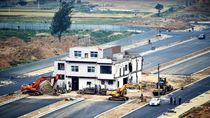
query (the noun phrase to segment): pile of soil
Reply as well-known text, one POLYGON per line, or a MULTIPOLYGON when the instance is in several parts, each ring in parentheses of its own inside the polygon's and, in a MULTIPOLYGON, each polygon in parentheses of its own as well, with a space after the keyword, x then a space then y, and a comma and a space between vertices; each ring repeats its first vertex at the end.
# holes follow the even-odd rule
POLYGON ((62 54, 68 51, 70 47, 73 47, 78 45, 79 41, 78 37, 67 36, 62 38, 60 42, 58 41, 57 37, 47 36, 37 36, 33 38, 32 38, 30 42, 24 42, 24 41, 20 39, 15 37, 11 37, 7 39, 0 39, 0 68, 5 68, 13 66, 19 64, 33 61, 37 60, 42 59, 53 57, 57 55, 62 54))
POLYGON ((210 102, 207 103, 199 107, 193 109, 188 113, 181 118, 209 118, 210 116, 210 102))
POLYGON ((129 22, 127 25, 141 26, 148 27, 159 28, 163 29, 176 30, 180 30, 187 29, 191 27, 191 25, 183 20, 179 20, 170 18, 139 18, 138 20, 129 22))

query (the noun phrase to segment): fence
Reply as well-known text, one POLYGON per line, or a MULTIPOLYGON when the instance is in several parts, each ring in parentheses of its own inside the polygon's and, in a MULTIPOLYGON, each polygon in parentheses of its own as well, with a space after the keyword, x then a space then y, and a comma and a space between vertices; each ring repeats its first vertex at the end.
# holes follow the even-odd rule
MULTIPOLYGON (((143 31, 148 30, 147 28, 135 26, 128 26, 112 25, 100 25, 84 24, 72 24, 70 28, 67 30, 96 30, 113 31, 136 31, 140 32, 138 31, 143 31)), ((13 29, 30 30, 49 30, 50 26, 50 24, 48 23, 0 23, 0 29, 13 29)))

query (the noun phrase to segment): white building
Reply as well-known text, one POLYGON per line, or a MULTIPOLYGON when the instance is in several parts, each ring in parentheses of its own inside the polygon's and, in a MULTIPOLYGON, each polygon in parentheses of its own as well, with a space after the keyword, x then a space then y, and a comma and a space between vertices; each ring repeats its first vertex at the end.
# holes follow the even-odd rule
POLYGON ((69 90, 77 90, 89 87, 95 87, 96 85, 101 87, 102 88, 113 89, 117 89, 117 88, 122 86, 127 83, 138 83, 141 76, 142 66, 142 57, 137 55, 127 55, 120 53, 122 47, 118 46, 114 46, 116 47, 107 48, 89 47, 78 47, 70 48, 69 53, 69 57, 59 61, 54 62, 54 74, 60 76, 58 82, 58 86, 65 85, 68 91, 69 90))

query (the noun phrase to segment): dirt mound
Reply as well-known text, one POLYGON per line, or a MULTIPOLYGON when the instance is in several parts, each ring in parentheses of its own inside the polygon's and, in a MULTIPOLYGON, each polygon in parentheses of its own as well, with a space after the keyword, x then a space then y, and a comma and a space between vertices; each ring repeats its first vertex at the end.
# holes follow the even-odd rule
POLYGON ((74 46, 78 45, 78 41, 79 42, 77 37, 72 37, 70 36, 62 37, 62 39, 60 43, 56 37, 48 36, 42 37, 44 36, 38 36, 33 38, 32 38, 30 42, 25 42, 22 40, 18 38, 14 37, 8 38, 9 39, 0 40, 0 68, 4 68, 19 64, 33 61, 41 59, 49 58, 67 52, 69 48, 74 46))
POLYGON ((180 20, 169 18, 171 19, 165 18, 139 18, 139 20, 129 22, 127 25, 142 26, 147 27, 160 28, 172 30, 178 30, 187 29, 191 27, 190 24, 182 20, 180 20))

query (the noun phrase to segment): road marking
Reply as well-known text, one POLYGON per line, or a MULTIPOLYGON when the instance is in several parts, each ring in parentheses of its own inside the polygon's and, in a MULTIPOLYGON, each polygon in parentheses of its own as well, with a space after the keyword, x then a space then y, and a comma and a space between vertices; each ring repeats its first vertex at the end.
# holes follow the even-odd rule
POLYGON ((106 110, 108 111, 103 112, 100 114, 94 117, 94 118, 98 118, 104 114, 108 113, 109 112, 122 106, 129 103, 134 101, 135 99, 131 100, 130 100, 122 104, 112 108, 113 109, 106 110))
POLYGON ((155 52, 167 49, 175 46, 190 42, 191 41, 198 39, 194 37, 194 38, 189 39, 184 41, 179 41, 172 44, 166 45, 167 46, 162 46, 158 48, 154 49, 156 50, 151 50, 140 53, 138 53, 142 56, 144 56, 155 52))
POLYGON ((172 37, 172 36, 164 34, 162 34, 161 37, 158 37, 154 36, 148 39, 147 38, 143 40, 137 41, 139 42, 135 42, 133 43, 132 41, 132 44, 124 46, 121 48, 122 52, 130 49, 138 47, 143 46, 148 44, 148 40, 149 40, 153 43, 158 41, 165 40, 172 37))
MULTIPOLYGON (((85 100, 83 99, 85 98, 80 98, 80 99, 67 103, 63 105, 59 106, 55 108, 50 108, 50 106, 54 105, 52 104, 51 104, 47 106, 41 108, 31 112, 21 116, 18 118, 25 118, 25 117, 33 115, 33 117, 31 118, 39 118, 51 113, 61 109, 69 106, 80 102, 85 100), (32 113, 36 112, 41 109, 43 109, 46 108, 49 110, 42 112, 38 112, 38 114, 34 114, 32 113)), ((56 104, 55 102, 54 104, 56 104)))
MULTIPOLYGON (((178 65, 178 64, 186 62, 190 60, 198 57, 206 54, 210 52, 210 50, 203 52, 199 54, 193 56, 182 60, 176 63, 168 65, 164 67, 160 68, 160 71, 162 71, 174 66, 178 65)), ((159 70, 155 70, 150 73, 154 74, 158 72, 158 71, 159 70)))
POLYGON ((203 71, 210 68, 210 67, 207 67, 194 73, 192 74, 194 75, 203 71))
POLYGON ((210 90, 206 92, 205 92, 202 94, 192 99, 191 99, 189 103, 184 103, 178 106, 173 109, 175 112, 176 113, 172 113, 166 112, 165 114, 161 114, 158 118, 177 118, 184 115, 186 112, 191 111, 189 110, 195 107, 197 107, 208 102, 210 99, 210 90))
MULTIPOLYGON (((173 91, 170 93, 160 97, 162 99, 166 99, 171 95, 176 92, 180 91, 181 89, 182 88, 178 89, 174 91, 173 91)), ((184 88, 185 88, 194 84, 208 77, 210 77, 210 75, 206 75, 208 76, 204 76, 204 77, 189 84, 184 86, 184 88)), ((126 114, 122 115, 120 118, 124 117, 129 114, 133 112, 146 106, 147 105, 149 104, 147 102, 145 105, 141 106, 140 107, 135 109, 131 111, 126 114)))

